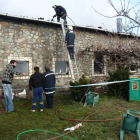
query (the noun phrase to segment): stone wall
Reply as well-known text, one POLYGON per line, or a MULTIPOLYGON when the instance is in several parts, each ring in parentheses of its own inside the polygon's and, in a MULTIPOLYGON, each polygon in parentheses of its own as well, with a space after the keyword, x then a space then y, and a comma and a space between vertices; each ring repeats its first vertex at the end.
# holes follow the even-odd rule
MULTIPOLYGON (((33 74, 33 69, 35 66, 39 66, 41 72, 44 72, 44 66, 47 62, 53 70, 55 65, 55 61, 68 61, 67 55, 64 52, 65 49, 62 40, 62 34, 60 26, 56 25, 43 23, 28 21, 21 21, 13 19, 10 20, 1 18, 0 21, 0 48, 1 46, 0 53, 0 75, 1 77, 3 72, 5 68, 5 67, 10 61, 12 59, 25 61, 29 61, 29 75, 33 74)), ((15 79, 13 82, 13 86, 18 88, 22 87, 26 87, 28 86, 28 82, 29 76, 24 77, 15 76, 16 81, 15 79)), ((61 80, 57 80, 61 83, 62 85, 61 80)))
MULTIPOLYGON (((35 66, 39 66, 42 73, 44 72, 44 66, 46 63, 49 64, 52 70, 55 71, 55 61, 68 61, 65 45, 63 41, 61 28, 60 24, 39 21, 35 21, 26 19, 20 19, 12 17, 0 16, 0 57, 0 77, 1 77, 6 65, 10 62, 11 59, 29 61, 29 75, 33 74, 33 69, 35 66)), ((107 71, 113 67, 106 68, 105 66, 102 74, 96 74, 93 69, 94 65, 94 56, 88 53, 80 58, 79 59, 78 52, 85 49, 86 47, 94 45, 96 47, 102 46, 107 48, 111 38, 103 31, 99 31, 92 29, 77 27, 75 34, 76 34, 75 47, 75 52, 80 76, 83 74, 90 79, 94 79, 98 81, 98 82, 102 82, 107 75, 107 71)), ((23 77, 15 76, 15 80, 13 82, 13 88, 21 88, 28 87, 29 76, 23 77)), ((70 73, 67 75, 60 75, 56 76, 56 86, 68 86, 71 79, 70 73)), ((115 37, 111 41, 119 41, 115 37)), ((123 37, 123 41, 127 41, 127 38, 123 37)))

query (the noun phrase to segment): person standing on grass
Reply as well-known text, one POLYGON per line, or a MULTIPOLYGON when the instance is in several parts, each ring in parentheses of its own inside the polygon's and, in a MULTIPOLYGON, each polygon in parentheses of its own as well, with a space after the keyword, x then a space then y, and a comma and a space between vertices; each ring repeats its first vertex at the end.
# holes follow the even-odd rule
POLYGON ((37 100, 38 95, 39 97, 40 111, 42 112, 44 108, 43 101, 43 93, 45 81, 44 75, 40 73, 39 72, 39 67, 35 67, 34 69, 35 73, 32 75, 31 76, 29 80, 29 89, 31 93, 32 89, 33 86, 33 99, 32 110, 29 111, 34 112, 35 112, 37 100))
POLYGON ((16 110, 14 110, 13 100, 12 87, 11 85, 13 80, 14 74, 17 75, 21 75, 26 76, 26 73, 17 72, 13 69, 16 67, 16 62, 15 60, 11 60, 9 64, 7 65, 6 66, 5 70, 3 74, 2 82, 3 92, 4 90, 5 105, 5 111, 8 112, 16 112, 16 110))
POLYGON ((45 93, 47 104, 47 108, 51 109, 53 106, 53 97, 55 93, 55 87, 54 89, 55 85, 55 76, 53 72, 51 70, 50 72, 50 68, 46 63, 45 68, 46 72, 44 73, 45 81, 45 93))

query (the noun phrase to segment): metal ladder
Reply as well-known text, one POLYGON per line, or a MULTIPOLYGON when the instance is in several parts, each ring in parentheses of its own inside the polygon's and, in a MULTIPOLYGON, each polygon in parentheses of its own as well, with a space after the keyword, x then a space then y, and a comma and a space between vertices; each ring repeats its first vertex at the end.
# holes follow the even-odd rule
MULTIPOLYGON (((76 58, 74 54, 74 59, 72 60, 71 61, 70 56, 66 45, 65 45, 67 52, 68 56, 69 68, 70 66, 70 71, 73 82, 76 80, 79 80, 79 74, 77 65, 76 60, 76 58)), ((65 37, 66 35, 64 25, 63 20, 61 20, 61 26, 63 34, 63 39, 65 43, 65 37)))

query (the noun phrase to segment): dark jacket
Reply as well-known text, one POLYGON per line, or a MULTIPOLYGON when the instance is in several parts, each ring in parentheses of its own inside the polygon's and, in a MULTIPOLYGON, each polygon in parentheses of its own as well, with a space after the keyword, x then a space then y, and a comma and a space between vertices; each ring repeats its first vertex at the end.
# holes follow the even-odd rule
POLYGON ((57 5, 56 6, 55 11, 57 15, 58 16, 67 15, 67 13, 65 9, 66 8, 61 7, 63 6, 57 5))
POLYGON ((45 94, 51 94, 55 93, 55 87, 54 89, 55 85, 55 76, 53 72, 49 70, 44 73, 45 81, 45 88, 51 88, 49 89, 45 89, 45 94))
POLYGON ((44 91, 45 80, 44 75, 38 72, 36 72, 32 75, 31 76, 29 80, 29 90, 32 90, 32 86, 34 88, 40 87, 44 87, 43 88, 44 91))
POLYGON ((65 42, 67 45, 68 32, 69 34, 70 30, 67 30, 65 38, 65 42))
POLYGON ((14 71, 14 66, 10 63, 7 65, 6 66, 5 70, 3 74, 2 83, 7 84, 12 84, 13 79, 14 75, 14 74, 19 75, 23 75, 21 74, 23 73, 14 71))
POLYGON ((65 42, 67 43, 67 47, 74 47, 75 35, 73 32, 73 31, 70 30, 70 31, 66 33, 66 41, 65 42))

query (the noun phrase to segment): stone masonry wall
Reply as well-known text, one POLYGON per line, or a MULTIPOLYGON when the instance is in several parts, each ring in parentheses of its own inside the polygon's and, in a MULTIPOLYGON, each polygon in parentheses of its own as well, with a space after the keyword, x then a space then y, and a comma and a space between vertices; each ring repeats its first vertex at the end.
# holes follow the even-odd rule
MULTIPOLYGON (((44 72, 44 66, 46 63, 49 64, 52 70, 55 71, 55 61, 68 61, 65 45, 63 41, 61 27, 59 24, 49 23, 38 21, 32 21, 23 19, 19 19, 0 17, 0 74, 1 78, 6 65, 8 64, 11 59, 26 61, 29 61, 29 75, 33 74, 33 69, 35 66, 39 66, 42 73, 44 72)), ((107 75, 107 71, 113 68, 104 68, 103 74, 95 74, 93 69, 94 61, 94 56, 90 56, 88 53, 81 58, 77 55, 80 50, 84 50, 86 47, 94 45, 94 46, 98 47, 99 45, 104 47, 108 47, 108 42, 110 38, 106 34, 102 33, 99 34, 92 29, 88 29, 78 28, 75 33, 76 34, 75 47, 75 52, 80 76, 83 74, 90 79, 94 79, 100 82, 102 82, 107 75)), ((21 88, 28 87, 29 76, 23 77, 15 76, 15 80, 13 82, 13 88, 21 88)), ((71 79, 70 73, 67 75, 62 75, 56 76, 56 86, 68 86, 71 79)), ((117 41, 114 36, 113 42, 117 41)), ((123 38, 124 41, 127 41, 127 39, 123 38)))
MULTIPOLYGON (((76 31, 76 38, 75 45, 75 49, 77 53, 80 51, 85 50, 85 48, 92 46, 93 46, 92 48, 93 50, 97 50, 99 47, 101 51, 103 49, 108 49, 113 47, 117 49, 120 44, 124 49, 129 49, 132 47, 128 44, 135 41, 135 40, 133 37, 123 36, 124 35, 120 36, 119 34, 119 37, 115 35, 109 35, 111 34, 104 31, 105 32, 101 32, 94 30, 86 28, 88 29, 86 29, 78 28, 76 31)), ((80 71, 79 70, 80 75, 84 74, 85 75, 90 79, 94 79, 97 82, 103 82, 106 77, 107 75, 108 77, 108 73, 109 69, 111 71, 115 70, 115 66, 109 66, 107 67, 105 66, 102 73, 100 74, 94 72, 93 67, 94 69, 94 64, 95 54, 94 54, 91 52, 86 52, 82 57, 78 57, 77 62, 79 63, 79 67, 80 71)), ((110 61, 107 56, 104 56, 104 61, 110 61)))

